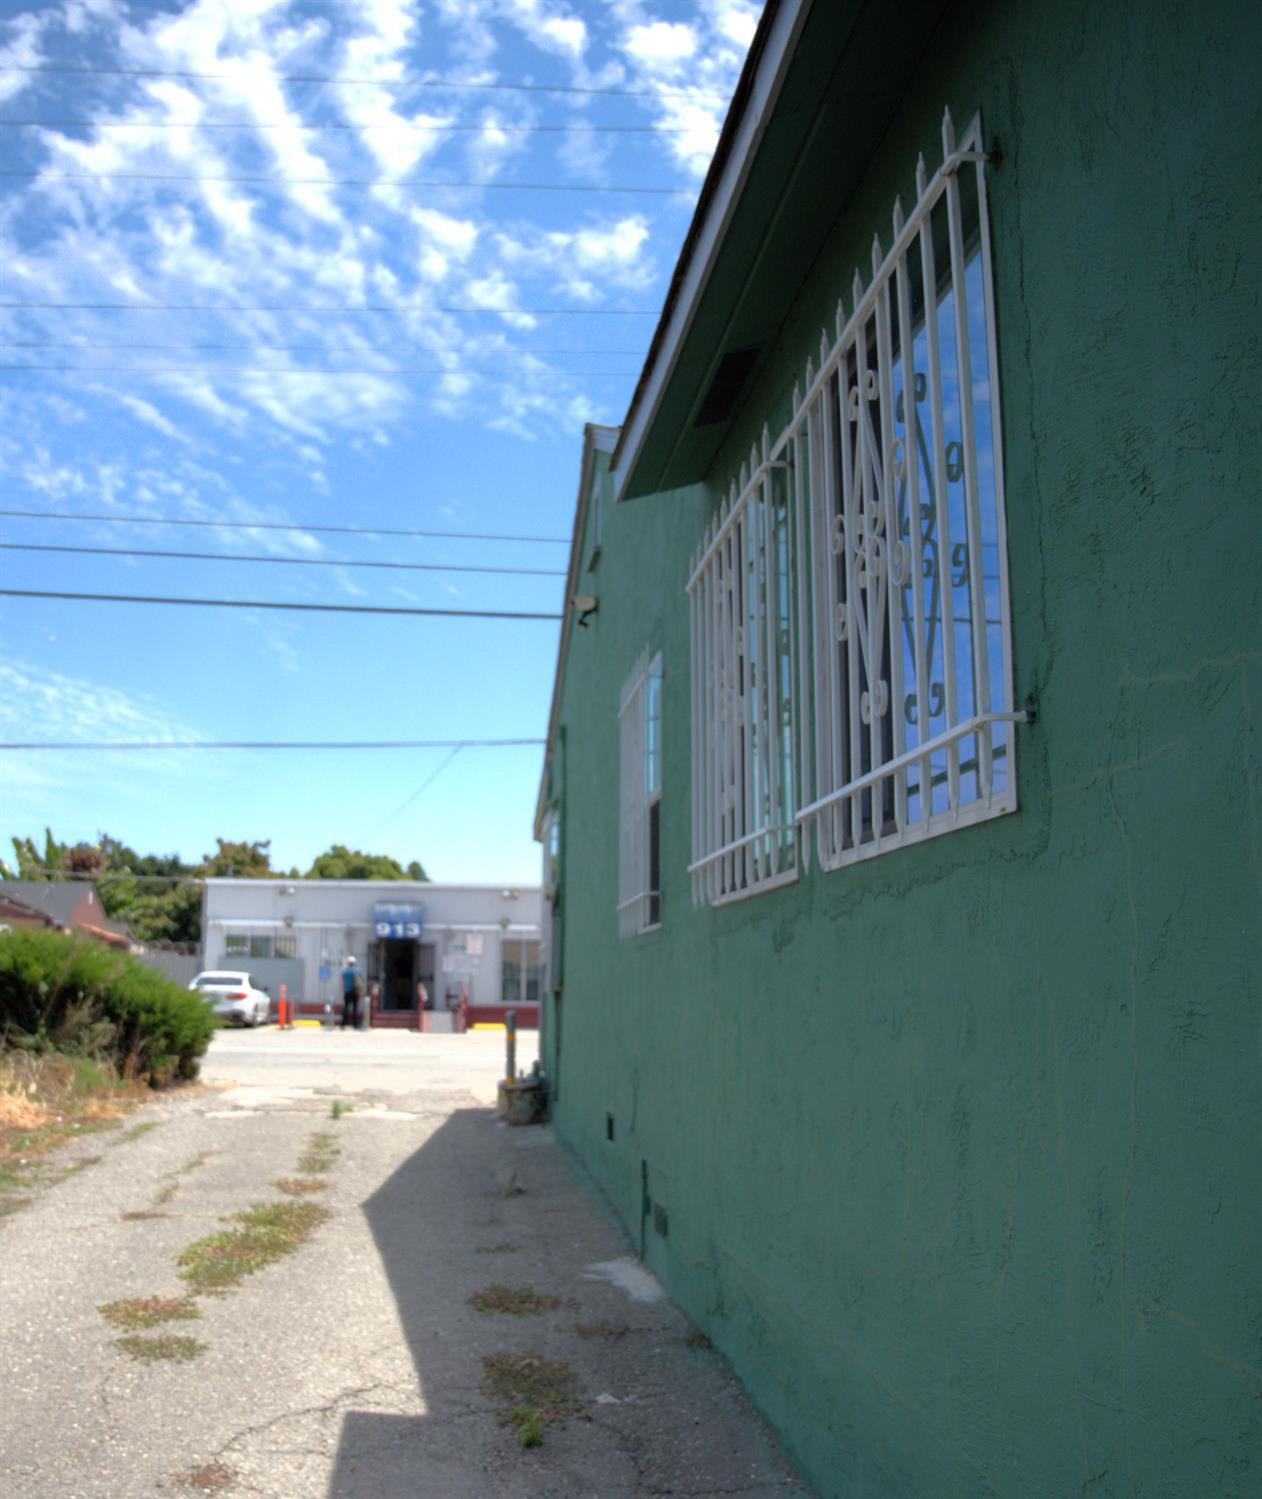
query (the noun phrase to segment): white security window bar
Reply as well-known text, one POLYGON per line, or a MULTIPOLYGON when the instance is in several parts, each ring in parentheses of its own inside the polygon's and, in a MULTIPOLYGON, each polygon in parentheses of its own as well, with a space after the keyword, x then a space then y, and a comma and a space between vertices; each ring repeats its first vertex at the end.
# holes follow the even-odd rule
POLYGON ((793 620, 801 589, 798 524, 791 503, 786 458, 773 454, 766 429, 759 449, 754 450, 694 558, 689 583, 692 649, 692 875, 694 903, 720 904, 796 879, 799 857, 794 819, 797 802, 796 742, 799 692, 793 620))
POLYGON ((620 935, 629 936, 660 924, 661 692, 662 667, 660 654, 650 658, 646 647, 623 686, 619 707, 620 772, 619 901, 618 910, 620 935))
POLYGON ((1010 626, 993 288, 979 122, 957 147, 949 111, 943 121, 944 162, 930 180, 922 156, 916 171, 917 202, 909 217, 895 201, 891 249, 872 243, 872 279, 866 289, 856 270, 851 316, 838 304, 835 341, 822 337, 818 370, 807 364, 804 396, 795 391, 793 419, 783 441, 791 444, 797 510, 810 515, 814 723, 813 766, 802 765, 810 801, 796 814, 800 824, 814 824, 821 864, 832 868, 1016 808, 1014 726, 1010 626))

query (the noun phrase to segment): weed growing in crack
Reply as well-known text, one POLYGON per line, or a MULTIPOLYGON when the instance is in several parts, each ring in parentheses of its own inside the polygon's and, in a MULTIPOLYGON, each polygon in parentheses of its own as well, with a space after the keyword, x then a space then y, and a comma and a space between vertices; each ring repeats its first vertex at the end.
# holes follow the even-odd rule
POLYGON ((512 1426, 522 1448, 536 1447, 541 1443, 545 1427, 571 1416, 586 1417, 587 1413, 577 1394, 577 1378, 568 1364, 548 1360, 531 1353, 498 1353, 484 1357, 485 1388, 501 1407, 498 1418, 500 1424, 512 1426))
POLYGON ((532 1286, 512 1287, 495 1283, 469 1297, 469 1303, 477 1310, 488 1313, 494 1312, 520 1316, 537 1314, 561 1306, 560 1298, 538 1292, 532 1286))
POLYGON ((334 1121, 338 1120, 345 1114, 350 1114, 353 1110, 353 1106, 349 1103, 339 1099, 335 1099, 331 1102, 330 1109, 330 1116, 334 1121))
POLYGON ((99 1164, 103 1157, 99 1155, 85 1157, 65 1167, 55 1176, 50 1180, 54 1185, 65 1181, 83 1172, 92 1166, 99 1164))
POLYGON ((147 1329, 170 1321, 197 1319, 201 1314, 192 1297, 165 1298, 155 1297, 124 1299, 101 1305, 97 1308, 102 1316, 114 1325, 132 1331, 147 1329))
POLYGON ((276 1180, 272 1185, 279 1191, 287 1195, 297 1197, 327 1190, 329 1184, 326 1178, 319 1177, 290 1177, 276 1180))
POLYGON ((493 1254, 517 1252, 519 1246, 509 1242, 505 1242, 493 1245, 477 1246, 474 1252, 480 1254, 493 1254))
POLYGON ((310 1202, 301 1201, 255 1205, 227 1220, 242 1226, 193 1241, 176 1258, 182 1275, 198 1293, 221 1294, 235 1287, 246 1276, 262 1270, 307 1242, 317 1227, 331 1216, 326 1208, 310 1202))
POLYGON ((578 1335, 584 1338, 614 1340, 619 1339, 636 1330, 632 1328, 629 1324, 609 1321, 602 1321, 593 1323, 581 1323, 576 1325, 575 1330, 578 1335))
POLYGON ((518 1183, 516 1168, 514 1168, 510 1173, 505 1183, 500 1187, 490 1191, 486 1195, 492 1197, 512 1198, 526 1193, 526 1188, 518 1183))
POLYGON ((189 1362, 205 1351, 205 1345, 190 1337, 168 1335, 157 1337, 145 1337, 133 1334, 115 1340, 115 1346, 137 1361, 148 1363, 161 1361, 180 1362, 189 1362))
POLYGON ((137 1210, 120 1213, 120 1221, 142 1221, 166 1218, 172 1215, 154 1210, 137 1210))
POLYGON ((158 1128, 160 1121, 143 1121, 122 1132, 111 1144, 116 1146, 126 1141, 133 1140, 140 1137, 154 1129, 158 1128))
POLYGON ((711 1340, 695 1326, 689 1326, 683 1336, 683 1342, 688 1347, 700 1351, 709 1351, 712 1347, 711 1340))
POLYGON ((314 1133, 309 1138, 303 1154, 297 1164, 298 1173, 308 1176, 317 1176, 329 1171, 340 1154, 340 1149, 333 1141, 332 1136, 322 1133, 314 1133))

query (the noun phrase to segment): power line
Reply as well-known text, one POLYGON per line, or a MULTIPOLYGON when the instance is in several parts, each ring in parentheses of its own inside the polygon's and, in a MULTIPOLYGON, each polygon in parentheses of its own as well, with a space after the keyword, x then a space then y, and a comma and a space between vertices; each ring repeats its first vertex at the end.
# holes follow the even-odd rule
POLYGON ((178 182, 281 186, 363 187, 368 188, 383 187, 416 189, 503 190, 694 197, 696 190, 645 185, 625 185, 522 182, 484 179, 479 181, 446 181, 421 179, 246 176, 203 174, 50 172, 43 170, 2 170, 0 178, 21 179, 39 179, 43 182, 58 181, 99 181, 178 182))
POLYGON ((466 746, 458 744, 433 772, 383 821, 363 838, 364 844, 374 838, 419 798, 442 774, 466 746))
POLYGON ((555 537, 462 532, 363 526, 341 526, 253 521, 237 521, 140 516, 123 516, 93 513, 72 513, 11 509, 0 509, 0 516, 73 521, 89 521, 145 525, 161 525, 240 530, 274 530, 278 531, 385 536, 404 536, 416 538, 570 545, 570 537, 555 537))
POLYGON ((300 369, 261 365, 199 364, 185 362, 172 365, 72 364, 0 364, 0 373, 34 372, 43 373, 103 373, 144 375, 189 374, 209 375, 222 374, 264 375, 274 377, 378 376, 384 378, 428 376, 497 375, 521 380, 525 376, 558 379, 635 379, 639 371, 584 371, 494 367, 446 370, 435 367, 328 367, 300 369))
POLYGON ((299 603, 268 600, 245 600, 134 595, 119 595, 78 592, 0 588, 0 596, 20 598, 227 608, 277 610, 316 613, 498 619, 514 620, 560 621, 564 616, 560 613, 431 608, 376 605, 352 605, 299 603))
MULTIPOLYGON (((84 339, 60 340, 0 340, 0 348, 21 349, 68 349, 206 352, 245 351, 259 354, 272 352, 317 353, 327 356, 362 356, 365 349, 311 344, 253 343, 164 343, 133 341, 100 341, 84 339)), ((551 346, 538 352, 550 357, 577 354, 598 356, 643 358, 645 349, 595 348, 579 348, 551 346)), ((434 348, 421 344, 373 345, 373 352, 381 354, 408 353, 435 353, 434 348)), ((505 350, 509 354, 526 358, 534 356, 536 351, 529 348, 505 350)), ((523 368, 528 371, 533 367, 526 364, 523 368)))
MULTIPOLYGON (((364 78, 332 75, 297 74, 275 76, 268 81, 278 83, 329 84, 410 90, 431 89, 453 91, 498 91, 608 97, 647 98, 728 101, 728 94, 697 90, 670 91, 570 85, 553 85, 516 82, 473 82, 432 79, 364 78)), ((82 66, 9 64, 0 67, 0 73, 147 78, 164 78, 242 82, 242 73, 215 73, 158 69, 131 69, 82 66)))
POLYGON ((99 120, 62 117, 34 118, 0 118, 0 127, 25 128, 138 129, 181 129, 316 132, 404 131, 435 134, 462 133, 539 134, 627 134, 676 135, 692 133, 696 127, 684 126, 633 125, 601 123, 585 125, 523 125, 494 122, 471 123, 459 122, 432 124, 403 120, 382 121, 377 123, 321 122, 183 121, 99 120))
POLYGON ((565 577, 565 570, 522 568, 367 560, 270 556, 254 554, 236 554, 106 547, 70 546, 0 542, 0 550, 11 550, 65 554, 110 555, 143 558, 255 563, 290 565, 385 569, 430 572, 448 572, 550 577, 565 577))
POLYGON ((400 305, 372 304, 338 307, 314 305, 250 305, 246 306, 197 304, 34 302, 0 301, 0 309, 17 310, 75 310, 141 312, 205 312, 231 314, 241 313, 330 315, 379 314, 401 316, 414 313, 556 316, 658 316, 656 309, 582 308, 536 308, 445 305, 400 305))
MULTIPOLYGON (((81 751, 256 750, 390 750, 537 747, 547 744, 544 738, 506 739, 359 741, 144 741, 0 742, 0 751, 81 751)), ((169 880, 178 876, 152 876, 169 880)))

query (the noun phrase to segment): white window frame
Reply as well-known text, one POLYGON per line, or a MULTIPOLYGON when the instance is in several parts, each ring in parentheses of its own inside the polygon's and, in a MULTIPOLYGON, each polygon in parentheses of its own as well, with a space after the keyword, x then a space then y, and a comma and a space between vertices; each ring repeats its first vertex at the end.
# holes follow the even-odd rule
POLYGON ((766 431, 695 557, 688 586, 692 615, 694 900, 720 904, 793 880, 807 861, 812 831, 822 867, 829 870, 1016 809, 1015 725, 1028 717, 1014 708, 995 308, 980 119, 975 119, 958 145, 949 110, 942 127, 943 162, 930 179, 921 157, 911 215, 895 200, 890 251, 874 237, 869 285, 855 273, 850 317, 839 300, 834 335, 825 334, 792 399, 792 418, 773 444, 766 431), (774 486, 786 476, 792 497, 786 577, 769 591, 768 562, 785 565, 766 533, 774 486), (979 397, 974 380, 968 297, 978 291, 978 262, 987 388, 979 397), (967 253, 960 176, 975 172, 976 249, 967 253), (904 405, 901 386, 929 406, 929 439, 917 414, 909 441, 898 433, 904 405), (988 428, 993 473, 984 496, 977 437, 980 412, 988 428), (958 408, 958 438, 947 439, 943 386, 952 384, 958 408), (935 208, 947 224, 942 256, 935 253, 935 208), (950 299, 954 327, 944 339, 938 312, 950 299), (920 737, 918 706, 928 705, 931 732, 920 737), (788 630, 783 628, 783 598, 793 599, 788 630), (893 328, 912 331, 894 351, 893 328), (954 350, 953 369, 944 364, 944 343, 954 350), (774 672, 761 673, 760 658, 777 663, 774 672), (792 771, 781 751, 792 744, 792 771))
POLYGON ((617 909, 620 935, 625 937, 653 930, 660 925, 660 842, 659 846, 658 889, 652 889, 650 848, 653 810, 656 806, 660 841, 661 763, 660 716, 654 733, 650 718, 652 679, 658 683, 657 701, 660 713, 661 654, 650 655, 646 646, 622 688, 619 711, 620 818, 619 843, 619 901, 617 909))

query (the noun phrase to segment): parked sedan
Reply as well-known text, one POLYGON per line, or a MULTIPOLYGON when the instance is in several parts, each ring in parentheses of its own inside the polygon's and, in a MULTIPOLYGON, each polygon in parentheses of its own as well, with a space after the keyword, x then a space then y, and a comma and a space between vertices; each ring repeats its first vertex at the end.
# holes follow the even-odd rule
POLYGON ((256 985, 252 975, 244 971, 220 971, 203 971, 190 983, 189 988, 200 993, 207 1003, 212 1005, 216 1016, 225 1022, 251 1026, 266 1023, 270 1017, 271 1002, 268 994, 256 985))

